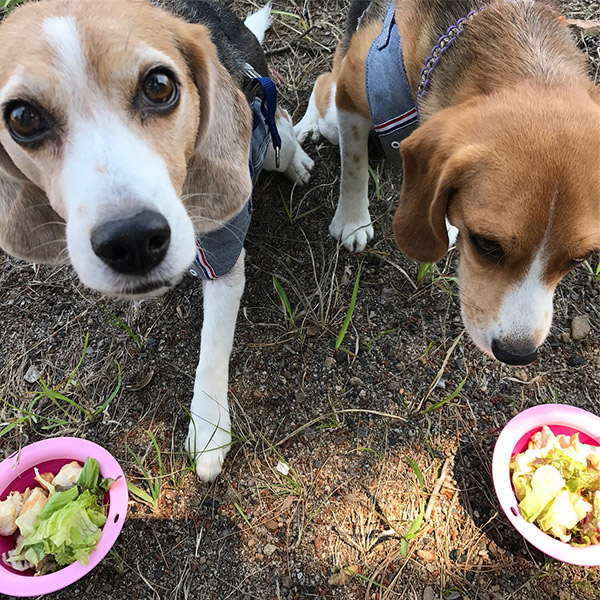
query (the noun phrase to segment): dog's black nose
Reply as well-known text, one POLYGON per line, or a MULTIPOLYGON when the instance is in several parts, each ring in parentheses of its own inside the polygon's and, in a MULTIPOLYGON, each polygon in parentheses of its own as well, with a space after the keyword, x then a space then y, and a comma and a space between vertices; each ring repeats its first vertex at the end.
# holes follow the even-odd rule
POLYGON ((146 275, 163 260, 169 247, 171 230, 167 221, 159 212, 145 210, 130 218, 106 222, 92 230, 91 241, 92 247, 96 255, 105 263, 115 270, 121 273, 137 275, 146 275))
POLYGON ((500 361, 513 366, 526 365, 535 361, 537 357, 537 348, 530 340, 518 341, 512 341, 495 339, 492 341, 491 348, 494 356, 500 361))

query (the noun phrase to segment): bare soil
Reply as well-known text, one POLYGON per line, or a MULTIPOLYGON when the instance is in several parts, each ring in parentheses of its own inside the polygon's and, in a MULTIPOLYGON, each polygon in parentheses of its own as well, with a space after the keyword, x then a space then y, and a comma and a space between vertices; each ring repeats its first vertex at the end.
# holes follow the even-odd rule
MULTIPOLYGON (((400 184, 374 152, 371 202, 377 236, 366 253, 354 256, 340 250, 326 232, 338 196, 339 151, 323 142, 306 146, 316 164, 310 185, 294 188, 282 177, 264 174, 255 193, 256 209, 248 241, 247 281, 231 364, 230 393, 236 439, 218 481, 210 486, 197 481, 182 450, 200 338, 203 301, 199 284, 190 277, 163 298, 136 305, 104 298, 82 287, 69 267, 27 266, 0 253, 0 428, 14 426, 0 437, 0 460, 29 442, 60 435, 82 436, 105 446, 120 462, 129 480, 149 492, 133 452, 162 486, 156 511, 132 496, 125 528, 110 555, 83 580, 49 597, 56 600, 187 599, 474 599, 559 600, 600 598, 600 571, 561 564, 528 545, 506 521, 494 493, 489 472, 498 431, 520 410, 546 402, 568 403, 600 414, 600 283, 583 267, 568 275, 556 291, 554 327, 535 365, 515 370, 482 356, 463 332, 454 277, 454 252, 417 286, 417 266, 401 255, 391 237, 391 219, 400 184), (45 383, 94 413, 123 379, 115 399, 93 418, 71 405, 44 396, 32 366, 45 383), (571 321, 580 314, 589 317, 592 331, 581 341, 571 339, 571 321), (356 307, 340 349, 335 349, 360 269, 356 307), (430 507, 423 525, 406 546, 402 541, 422 506, 430 507), (272 282, 274 275, 288 295, 291 319, 272 282), (153 433, 161 451, 162 469, 147 430, 153 433), (69 377, 82 356, 87 335, 89 339, 86 356, 74 376, 69 377), (279 462, 290 466, 287 477, 277 471, 279 462), (420 485, 411 461, 423 477, 420 485)), ((275 21, 265 43, 285 105, 300 119, 316 76, 327 67, 345 19, 345 1, 275 1, 275 21)), ((575 33, 596 80, 600 79, 600 38, 575 33)), ((600 19, 600 3, 594 0, 563 0, 567 16, 600 19)), ((232 7, 243 16, 252 6, 236 0, 232 7)))

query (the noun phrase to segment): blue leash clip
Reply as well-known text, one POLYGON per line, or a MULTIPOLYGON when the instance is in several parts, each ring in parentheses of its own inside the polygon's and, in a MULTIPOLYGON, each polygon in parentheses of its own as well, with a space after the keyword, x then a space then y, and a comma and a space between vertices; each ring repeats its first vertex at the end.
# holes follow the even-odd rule
POLYGON ((270 134, 275 153, 276 167, 279 168, 280 164, 280 159, 281 139, 277 129, 275 118, 277 103, 277 90, 273 81, 267 77, 260 76, 250 64, 246 63, 244 66, 244 74, 248 77, 261 88, 262 92, 261 112, 270 134))

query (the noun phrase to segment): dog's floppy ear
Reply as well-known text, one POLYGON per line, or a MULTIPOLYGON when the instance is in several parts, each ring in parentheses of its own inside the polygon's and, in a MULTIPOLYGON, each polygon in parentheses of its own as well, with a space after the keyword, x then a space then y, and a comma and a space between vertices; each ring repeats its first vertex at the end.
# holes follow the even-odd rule
POLYGON ((463 155, 454 154, 445 134, 443 120, 436 116, 421 126, 400 145, 403 159, 403 183, 399 203, 394 217, 393 226, 397 246, 409 257, 420 262, 437 262, 447 253, 449 241, 445 219, 450 196, 464 170, 465 160, 463 155))
POLYGON ((57 263, 67 260, 64 222, 52 208, 44 192, 30 182, 16 166, 2 145, 0 143, 0 248, 17 257, 31 262, 48 263, 57 263))
POLYGON ((179 30, 179 45, 194 79, 200 98, 200 117, 195 150, 190 160, 184 192, 185 204, 198 229, 204 228, 195 216, 207 223, 204 229, 215 229, 214 222, 224 223, 240 211, 247 201, 251 193, 251 181, 249 167, 249 155, 252 126, 252 116, 245 97, 220 61, 207 28, 201 25, 181 23, 179 30))

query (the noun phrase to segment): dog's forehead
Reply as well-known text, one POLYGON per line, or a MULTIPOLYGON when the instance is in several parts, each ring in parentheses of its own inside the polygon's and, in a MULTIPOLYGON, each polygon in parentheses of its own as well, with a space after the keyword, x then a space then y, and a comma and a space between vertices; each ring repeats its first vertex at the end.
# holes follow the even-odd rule
POLYGON ((135 0, 92 2, 86 0, 68 1, 38 2, 26 5, 9 18, 0 29, 0 42, 7 51, 0 54, 0 86, 4 88, 11 83, 12 87, 30 89, 34 95, 37 88, 71 89, 92 78, 101 85, 117 78, 128 80, 139 75, 138 70, 145 64, 158 63, 173 67, 177 71, 185 71, 185 65, 177 48, 175 36, 169 26, 173 22, 171 17, 146 3, 135 0))

